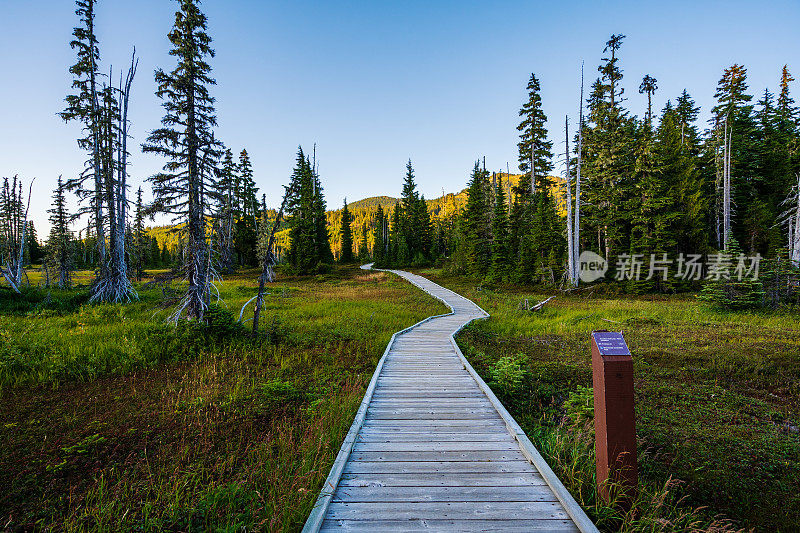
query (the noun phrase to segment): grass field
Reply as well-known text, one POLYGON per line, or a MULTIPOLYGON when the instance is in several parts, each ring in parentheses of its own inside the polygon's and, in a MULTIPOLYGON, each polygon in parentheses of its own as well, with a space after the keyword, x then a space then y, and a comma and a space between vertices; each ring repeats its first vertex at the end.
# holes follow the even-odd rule
POLYGON ((226 305, 237 318, 240 306, 254 295, 256 272, 244 272, 218 285, 225 303, 217 307, 209 327, 169 326, 162 321, 169 311, 161 308, 162 292, 160 288, 140 288, 140 301, 126 305, 87 305, 85 291, 27 291, 22 297, 0 289, 0 510, 0 528, 11 530, 53 529, 64 531, 114 530, 157 531, 298 531, 310 510, 352 420, 375 365, 393 332, 446 309, 427 295, 389 275, 349 268, 316 278, 282 278, 270 288, 262 315, 264 333, 253 339, 222 310, 226 305))
MULTIPOLYGON (((545 298, 521 288, 483 289, 464 279, 443 277, 438 269, 420 272, 474 300, 493 316, 488 320, 476 322, 459 334, 458 341, 468 359, 487 381, 594 518, 610 532, 621 525, 594 500, 591 376, 589 332, 600 329, 623 331, 634 358, 640 473, 647 495, 657 498, 667 495, 666 502, 650 502, 646 507, 662 506, 662 521, 682 514, 674 508, 678 499, 686 497, 679 508, 704 507, 695 526, 701 530, 709 518, 719 515, 733 519, 735 526, 765 531, 796 531, 800 518, 800 329, 797 312, 718 312, 691 296, 603 298, 585 290, 573 296, 559 295, 536 314, 517 309, 525 297, 534 303, 545 298)), ((690 530, 691 519, 658 523, 658 516, 649 516, 629 528, 636 530, 655 531, 690 530)))
MULTIPOLYGON (((266 298, 262 335, 254 338, 235 322, 240 306, 254 295, 256 272, 243 272, 218 285, 225 302, 215 305, 210 326, 168 326, 161 287, 140 287, 140 301, 125 305, 87 305, 85 288, 67 292, 30 290, 21 296, 0 289, 0 487, 1 526, 6 529, 181 531, 297 531, 308 514, 356 410, 375 365, 392 333, 445 308, 426 294, 390 275, 343 268, 324 276, 297 278, 281 276, 266 298)), ((566 484, 604 531, 728 531, 738 528, 793 532, 800 521, 800 326, 795 312, 718 312, 688 295, 668 297, 600 297, 589 291, 557 296, 539 314, 519 310, 520 301, 543 299, 521 287, 479 288, 464 278, 443 277, 438 269, 420 272, 474 300, 493 316, 468 327, 457 337, 463 351, 523 427, 566 484), (633 512, 623 516, 595 500, 589 332, 599 329, 622 330, 634 355, 641 494, 633 512)))

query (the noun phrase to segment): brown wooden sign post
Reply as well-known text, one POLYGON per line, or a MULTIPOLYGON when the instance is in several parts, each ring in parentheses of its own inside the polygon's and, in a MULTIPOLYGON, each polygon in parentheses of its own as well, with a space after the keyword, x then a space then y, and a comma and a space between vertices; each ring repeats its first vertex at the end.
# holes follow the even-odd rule
POLYGON ((621 503, 631 502, 635 497, 638 478, 634 402, 633 370, 632 357, 621 332, 595 331, 592 334, 592 357, 596 439, 595 446, 598 490, 603 498, 610 500, 608 479, 614 485, 621 484, 623 491, 621 503))

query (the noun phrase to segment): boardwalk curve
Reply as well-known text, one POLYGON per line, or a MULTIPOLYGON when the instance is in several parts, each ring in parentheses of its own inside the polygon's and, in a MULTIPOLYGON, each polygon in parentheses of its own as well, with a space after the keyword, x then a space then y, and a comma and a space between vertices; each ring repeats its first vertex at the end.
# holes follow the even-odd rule
POLYGON ((454 335, 470 321, 490 316, 470 300, 423 277, 403 271, 390 270, 446 304, 452 311, 448 314, 431 317, 393 335, 375 371, 353 423, 303 531, 372 531, 511 531, 594 532, 598 531, 530 442, 522 430, 466 360, 454 340, 454 335))

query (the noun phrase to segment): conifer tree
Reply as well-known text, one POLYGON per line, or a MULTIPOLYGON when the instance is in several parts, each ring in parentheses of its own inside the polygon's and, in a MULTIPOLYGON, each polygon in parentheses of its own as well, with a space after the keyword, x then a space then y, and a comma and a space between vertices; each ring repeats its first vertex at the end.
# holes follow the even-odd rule
POLYGON ((318 262, 318 256, 315 242, 316 234, 316 229, 313 216, 314 199, 313 180, 312 172, 302 148, 299 148, 292 176, 292 188, 297 192, 290 198, 287 208, 287 213, 291 215, 289 220, 290 232, 290 248, 288 254, 289 262, 302 273, 311 272, 316 266, 318 262))
POLYGON ((186 248, 183 269, 188 285, 184 298, 172 318, 177 320, 185 310, 189 318, 202 320, 209 304, 210 252, 206 238, 206 216, 211 214, 208 194, 214 187, 215 162, 220 156, 220 144, 214 139, 213 129, 217 124, 213 99, 208 88, 216 83, 210 76, 211 67, 206 60, 215 55, 210 45, 211 39, 206 32, 208 18, 199 10, 199 0, 180 0, 180 10, 176 13, 174 26, 168 35, 172 47, 170 54, 177 58, 178 63, 173 71, 168 73, 160 69, 156 70, 157 96, 162 99, 165 112, 161 128, 154 130, 143 147, 144 151, 158 154, 168 158, 163 171, 151 177, 156 206, 185 222, 186 248))
POLYGON ((237 189, 240 179, 237 166, 234 162, 232 150, 228 148, 224 153, 219 173, 217 185, 219 197, 219 212, 217 216, 217 234, 216 245, 218 249, 218 261, 220 269, 223 273, 232 273, 234 269, 235 233, 239 210, 237 200, 237 189))
POLYGON ((237 199, 235 207, 236 217, 234 236, 234 246, 241 265, 255 266, 257 262, 256 251, 257 244, 258 206, 257 193, 258 189, 255 185, 252 166, 247 150, 242 150, 239 157, 239 162, 235 179, 237 192, 237 199))
POLYGON ((341 244, 340 263, 351 263, 354 261, 353 250, 353 239, 351 226, 352 222, 352 216, 348 208, 346 198, 341 213, 341 244))
POLYGON ((373 258, 376 264, 382 265, 386 258, 386 246, 388 238, 387 232, 388 222, 382 207, 379 203, 376 212, 373 225, 373 258))
POLYGON ((319 174, 313 167, 309 166, 312 172, 313 186, 314 193, 312 205, 313 207, 313 218, 315 230, 315 239, 318 262, 325 264, 330 264, 333 260, 333 255, 330 243, 330 235, 328 229, 326 211, 327 213, 327 207, 319 174))
POLYGON ((368 243, 368 231, 367 224, 365 221, 362 225, 358 249, 358 257, 359 261, 366 262, 370 260, 370 255, 368 243))
POLYGON ((643 79, 639 88, 639 94, 646 94, 648 103, 647 108, 646 121, 647 127, 652 127, 652 96, 657 89, 657 80, 648 74, 643 79))
POLYGON ((492 282, 499 282, 504 280, 507 276, 510 265, 510 258, 508 246, 508 214, 505 196, 502 181, 496 188, 495 195, 494 210, 492 222, 492 245, 491 264, 487 276, 487 281, 492 282))
POLYGON ((147 237, 144 226, 144 207, 142 199, 142 189, 140 186, 137 191, 136 200, 136 208, 134 217, 133 240, 133 245, 132 250, 134 275, 137 281, 141 281, 146 263, 148 248, 147 237))
POLYGON ((753 273, 737 273, 736 269, 743 252, 736 240, 730 240, 725 247, 725 252, 718 256, 718 260, 711 262, 724 267, 719 268, 719 272, 705 282, 698 298, 726 309, 743 309, 759 307, 763 304, 765 293, 762 283, 753 273))
POLYGON ((417 218, 418 248, 414 256, 415 262, 418 266, 425 263, 431 257, 432 249, 432 227, 430 215, 424 195, 421 195, 417 205, 417 218))
POLYGON ((161 249, 155 236, 151 236, 149 244, 149 249, 147 266, 152 267, 158 267, 163 265, 162 258, 161 249))
POLYGON ((519 116, 523 118, 517 128, 520 132, 520 141, 518 147, 519 169, 527 174, 531 184, 532 191, 536 193, 536 189, 550 185, 545 183, 541 183, 552 169, 551 155, 552 143, 547 138, 546 122, 547 118, 543 112, 539 80, 532 73, 527 86, 528 99, 519 111, 519 116))
POLYGON ((98 65, 100 58, 98 42, 95 31, 95 0, 76 0, 76 13, 81 24, 73 29, 73 39, 70 43, 71 48, 77 50, 77 62, 68 69, 73 76, 72 87, 76 92, 66 97, 67 108, 59 114, 64 121, 78 120, 83 124, 85 136, 78 139, 78 146, 90 153, 86 170, 76 179, 68 181, 68 187, 77 190, 79 197, 91 199, 90 211, 94 220, 97 249, 101 264, 105 263, 106 250, 105 223, 103 200, 103 174, 101 170, 101 129, 102 115, 98 87, 99 70, 98 65), (91 186, 86 185, 87 181, 92 182, 91 186))
POLYGON ((53 196, 53 207, 48 210, 51 229, 47 244, 47 261, 54 269, 56 273, 57 284, 60 289, 67 289, 71 287, 71 274, 74 267, 72 244, 72 236, 69 226, 70 216, 66 208, 65 187, 60 175, 53 196))
POLYGON ((717 104, 712 110, 712 125, 717 171, 717 189, 718 245, 724 247, 730 241, 736 240, 739 245, 746 241, 741 238, 747 233, 753 237, 761 233, 759 226, 764 220, 754 220, 755 210, 748 213, 735 213, 733 208, 737 205, 750 209, 748 199, 758 194, 755 188, 755 153, 753 142, 754 125, 752 115, 751 95, 747 94, 746 70, 742 65, 735 64, 725 70, 718 84, 715 96, 717 104))
POLYGON ((480 163, 476 161, 468 184, 466 205, 464 209, 463 218, 464 231, 468 257, 470 273, 481 278, 485 276, 489 268, 491 260, 491 225, 489 203, 486 197, 488 189, 488 173, 480 167, 480 163))
POLYGON ((28 221, 27 242, 25 251, 27 255, 27 264, 38 264, 43 260, 45 252, 39 242, 37 233, 33 221, 28 221))

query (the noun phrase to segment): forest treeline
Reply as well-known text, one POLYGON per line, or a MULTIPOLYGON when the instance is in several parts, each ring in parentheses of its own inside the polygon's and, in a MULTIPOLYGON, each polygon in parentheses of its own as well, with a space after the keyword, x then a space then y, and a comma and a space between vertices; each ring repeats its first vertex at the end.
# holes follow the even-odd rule
MULTIPOLYGON (((27 213, 32 184, 15 177, 4 180, 0 202, 3 264, 0 273, 14 291, 24 283, 24 266, 41 260, 45 284, 68 288, 75 268, 91 268, 96 274, 90 290, 92 301, 126 301, 138 297, 131 281, 140 280, 146 268, 169 268, 189 284, 173 318, 201 318, 209 304, 211 280, 242 267, 261 267, 261 281, 271 281, 273 267, 280 262, 299 274, 325 271, 332 262, 373 261, 379 266, 418 266, 434 264, 481 281, 567 288, 580 284, 581 252, 592 251, 609 262, 609 275, 624 290, 668 292, 699 288, 698 278, 680 277, 686 257, 736 259, 741 253, 771 259, 765 266, 785 293, 797 288, 796 267, 800 259, 800 115, 789 90, 794 79, 786 65, 776 71, 776 94, 766 89, 755 98, 748 87, 746 67, 736 64, 722 71, 708 123, 699 123, 699 109, 687 89, 670 99, 660 111, 651 107, 659 82, 648 74, 638 86, 639 97, 647 100, 647 112, 640 118, 627 109, 621 56, 624 35, 614 35, 606 42, 595 79, 584 92, 583 71, 575 88, 577 119, 572 126, 566 116, 563 132, 548 132, 538 76, 531 74, 519 113, 518 174, 488 171, 484 159, 473 162, 463 191, 427 200, 419 192, 412 162, 408 160, 399 198, 376 197, 328 211, 315 154, 300 150, 279 208, 269 208, 258 190, 247 149, 235 153, 218 138, 211 61, 214 56, 206 20, 197 0, 181 0, 169 38, 173 70, 156 69, 154 75, 164 114, 161 125, 150 131, 140 150, 164 159, 163 170, 149 178, 153 200, 145 203, 141 187, 129 198, 129 100, 138 65, 135 48, 116 85, 113 67, 101 65, 95 21, 96 0, 76 0, 78 23, 70 43, 77 60, 69 69, 74 81, 61 117, 83 126, 77 145, 87 155, 83 173, 58 181, 50 213, 51 231, 42 247, 27 213), (640 259, 647 278, 620 275, 619 258, 640 259), (171 226, 145 227, 157 213, 171 217, 171 226), (71 214, 67 209, 66 194, 77 194, 81 208, 71 214), (655 260, 661 265, 658 276, 652 276, 655 260)), ((760 294, 764 286, 740 289, 760 294)))

